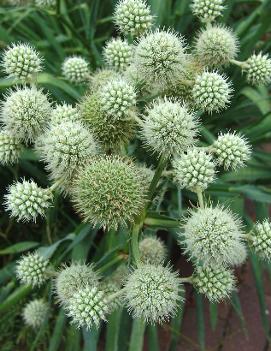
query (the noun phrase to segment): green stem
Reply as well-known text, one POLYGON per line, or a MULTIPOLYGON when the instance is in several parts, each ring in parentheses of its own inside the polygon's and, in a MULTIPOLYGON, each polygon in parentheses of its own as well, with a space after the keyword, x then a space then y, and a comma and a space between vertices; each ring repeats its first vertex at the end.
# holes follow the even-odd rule
POLYGON ((149 192, 149 202, 150 200, 150 203, 153 198, 156 188, 156 187, 161 176, 167 164, 167 159, 166 159, 162 157, 160 159, 154 175, 154 176, 150 185, 149 192))
POLYGON ((192 276, 188 276, 190 277, 182 277, 181 280, 182 283, 187 283, 192 284, 192 276))
POLYGON ((131 252, 133 261, 136 266, 140 263, 140 259, 139 242, 139 234, 141 230, 143 224, 143 220, 139 220, 138 223, 135 224, 132 229, 131 236, 131 252))
POLYGON ((198 189, 197 188, 196 193, 197 195, 200 208, 204 208, 204 203, 202 190, 198 189))
POLYGON ((130 342, 129 351, 142 351, 143 347, 144 335, 145 328, 145 324, 144 320, 140 319, 134 319, 133 321, 132 332, 130 342))
POLYGON ((164 219, 156 218, 146 217, 144 221, 144 224, 149 226, 167 228, 177 228, 180 226, 180 222, 178 220, 171 218, 173 219, 164 219))
POLYGON ((246 64, 245 60, 244 62, 232 59, 233 60, 230 60, 231 63, 243 69, 246 68, 246 64))

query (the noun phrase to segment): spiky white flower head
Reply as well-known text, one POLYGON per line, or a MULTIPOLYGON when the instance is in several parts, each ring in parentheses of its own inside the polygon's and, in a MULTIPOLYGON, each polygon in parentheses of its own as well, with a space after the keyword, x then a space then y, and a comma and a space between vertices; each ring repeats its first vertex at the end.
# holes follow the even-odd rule
POLYGON ((142 181, 139 170, 132 162, 122 159, 117 156, 106 156, 104 157, 98 157, 83 169, 81 170, 75 183, 73 191, 75 207, 82 216, 84 220, 96 225, 112 228, 116 228, 121 225, 126 225, 130 222, 133 222, 135 218, 141 211, 145 203, 146 189, 142 181))
POLYGON ((193 14, 199 18, 201 22, 205 23, 209 23, 214 21, 217 17, 221 16, 224 8, 223 4, 224 0, 193 0, 191 7, 192 9, 193 14))
POLYGON ((2 104, 1 115, 1 119, 7 130, 9 130, 19 138, 27 142, 31 142, 44 130, 46 123, 49 119, 51 111, 51 106, 46 94, 34 87, 29 88, 25 87, 10 92, 6 99, 2 104))
POLYGON ((205 66, 210 67, 216 67, 227 64, 236 57, 238 50, 238 42, 236 37, 234 33, 229 29, 225 27, 221 26, 211 26, 201 32, 197 37, 195 49, 199 62, 205 66))
POLYGON ((65 121, 66 122, 76 122, 80 121, 80 117, 79 112, 77 107, 73 107, 73 106, 69 104, 64 103, 62 104, 56 105, 56 106, 52 111, 50 122, 52 125, 56 125, 61 123, 65 121))
POLYGON ((36 148, 39 153, 41 158, 46 164, 46 168, 50 171, 52 179, 56 180, 60 179, 65 180, 69 180, 73 176, 75 171, 87 161, 91 156, 95 155, 97 151, 96 144, 89 130, 79 122, 63 121, 62 123, 53 126, 44 133, 36 142, 36 148))
POLYGON ((114 119, 118 119, 128 114, 130 109, 136 105, 136 93, 134 87, 122 78, 109 81, 106 85, 101 88, 98 93, 100 100, 100 104, 102 111, 108 115, 112 116, 114 119))
POLYGON ((72 319, 72 323, 76 325, 78 328, 85 327, 86 329, 90 329, 94 327, 98 328, 101 322, 106 320, 106 316, 109 311, 108 303, 105 293, 97 287, 86 286, 76 291, 70 299, 65 307, 68 315, 72 319))
POLYGON ((142 264, 130 274, 125 285, 125 298, 129 312, 131 312, 134 318, 141 318, 150 323, 161 323, 168 320, 171 317, 175 315, 179 303, 181 299, 179 294, 182 289, 177 273, 171 271, 170 267, 164 267, 160 265, 142 264))
POLYGON ((15 217, 17 221, 34 221, 35 223, 37 217, 40 216, 44 217, 47 209, 51 206, 53 196, 51 191, 49 188, 47 189, 40 188, 33 180, 27 181, 23 179, 21 182, 16 182, 8 187, 8 192, 5 196, 5 202, 6 210, 10 213, 11 217, 15 217))
POLYGON ((2 65, 5 72, 8 76, 25 80, 29 79, 42 70, 42 61, 40 56, 38 52, 32 47, 28 44, 18 43, 20 44, 13 44, 6 49, 3 56, 2 65))
POLYGON ((163 264, 165 260, 166 256, 166 248, 164 244, 160 239, 156 237, 148 236, 141 240, 139 244, 139 249, 141 257, 140 258, 142 263, 147 263, 155 265, 163 264))
POLYGON ((90 76, 89 80, 90 80, 89 86, 89 90, 91 93, 95 93, 102 87, 110 81, 115 79, 119 78, 119 73, 116 71, 112 69, 98 69, 97 71, 93 72, 90 76))
POLYGON ((60 303, 64 305, 67 304, 69 299, 73 296, 76 291, 87 286, 97 286, 99 282, 98 274, 94 270, 92 265, 82 264, 78 262, 74 262, 69 266, 64 265, 61 269, 57 274, 54 284, 55 288, 55 292, 60 303))
POLYGON ((229 297, 235 288, 235 278, 232 271, 223 267, 212 267, 210 266, 206 267, 202 267, 198 266, 192 276, 192 282, 194 286, 200 293, 205 295, 211 302, 219 302, 229 298, 229 297))
POLYGON ((197 76, 192 91, 192 95, 197 109, 200 109, 208 113, 217 112, 221 111, 227 107, 230 101, 232 91, 231 84, 226 77, 216 72, 209 72, 205 71, 197 76))
POLYGON ((130 64, 132 56, 132 52, 133 50, 126 40, 122 40, 121 38, 113 38, 109 41, 108 41, 104 49, 104 57, 106 62, 108 66, 114 69, 122 71, 130 64))
POLYGON ((89 78, 90 73, 89 69, 89 65, 87 61, 82 57, 76 56, 72 56, 74 57, 67 57, 63 63, 62 68, 63 76, 69 81, 76 84, 81 84, 86 82, 89 78))
POLYGON ((42 285, 46 281, 47 277, 46 275, 46 271, 49 265, 49 261, 36 252, 34 252, 21 257, 16 266, 16 275, 22 284, 26 284, 34 287, 38 287, 42 285))
POLYGON ((237 169, 243 167, 246 162, 250 159, 251 155, 251 148, 246 139, 240 135, 233 133, 228 132, 226 133, 222 133, 218 136, 217 140, 213 143, 210 149, 213 154, 215 155, 217 163, 221 166, 223 166, 225 170, 232 169, 237 169))
POLYGON ((22 151, 23 147, 20 140, 17 136, 17 135, 12 133, 12 132, 4 130, 3 130, 1 131, 0 132, 0 164, 5 165, 11 165, 17 162, 19 158, 22 151))
POLYGON ((177 101, 171 100, 166 98, 155 100, 150 107, 147 108, 143 121, 141 133, 143 140, 147 147, 161 155, 170 156, 174 154, 179 154, 186 150, 190 146, 194 144, 194 139, 197 132, 197 121, 194 114, 188 110, 186 106, 177 101))
POLYGON ((174 174, 178 183, 179 183, 182 188, 186 188, 194 192, 201 191, 205 190, 209 184, 213 182, 215 177, 215 165, 210 154, 199 148, 194 147, 189 149, 184 153, 174 160, 173 164, 174 174))
POLYGON ((121 32, 126 35, 131 35, 132 37, 136 37, 141 35, 145 32, 151 28, 153 21, 153 17, 151 14, 150 8, 144 0, 120 0, 117 5, 115 10, 114 17, 115 23, 120 31, 121 32))
POLYGON ((162 85, 171 84, 177 81, 183 75, 186 58, 183 39, 175 33, 169 31, 157 30, 147 34, 140 39, 137 46, 135 48, 135 53, 134 62, 141 75, 150 83, 154 83, 162 85))
POLYGON ((43 7, 41 8, 46 7, 44 8, 48 7, 51 7, 56 6, 56 0, 34 0, 35 5, 39 7, 43 7))
POLYGON ((214 207, 200 208, 190 211, 190 216, 184 225, 184 232, 180 238, 180 243, 185 249, 185 253, 187 253, 191 259, 206 266, 210 265, 215 266, 228 265, 233 266, 240 263, 239 253, 244 251, 244 244, 242 240, 242 233, 240 220, 229 210, 219 206, 214 207))
POLYGON ((266 85, 270 83, 271 79, 271 58, 266 54, 265 56, 262 52, 258 54, 254 54, 244 63, 243 70, 246 74, 246 78, 248 82, 249 83, 256 86, 261 85, 266 85))
POLYGON ((271 260, 271 222, 267 219, 262 222, 259 222, 255 224, 251 232, 248 237, 249 242, 250 246, 256 253, 261 259, 269 261, 271 260))
POLYGON ((31 327, 35 329, 41 327, 41 326, 48 316, 49 312, 49 305, 41 299, 35 299, 27 304, 24 308, 23 311, 23 318, 26 325, 31 327))

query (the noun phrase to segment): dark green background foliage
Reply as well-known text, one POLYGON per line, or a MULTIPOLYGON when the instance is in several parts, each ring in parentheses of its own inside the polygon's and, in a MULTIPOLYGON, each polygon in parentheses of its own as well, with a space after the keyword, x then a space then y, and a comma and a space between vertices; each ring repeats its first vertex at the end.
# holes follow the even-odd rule
MULTIPOLYGON (((43 350, 56 351, 95 350, 98 337, 98 333, 102 333, 102 343, 107 351, 127 350, 130 341, 130 351, 139 350, 140 342, 137 337, 139 325, 131 320, 125 312, 118 311, 113 314, 107 326, 98 332, 81 332, 68 325, 63 312, 54 304, 50 287, 41 289, 39 295, 49 296, 53 312, 36 335, 24 327, 20 318, 21 308, 28 295, 36 296, 27 288, 18 286, 14 274, 14 264, 20 253, 32 248, 38 248, 56 264, 73 259, 86 260, 97 263, 106 276, 123 260, 127 252, 127 233, 122 232, 115 236, 91 229, 90 225, 82 225, 67 200, 56 196, 55 206, 51 209, 45 221, 40 220, 35 224, 18 224, 9 218, 1 205, 0 232, 0 253, 1 259, 0 280, 0 345, 2 351, 15 350, 43 350), (131 327, 134 332, 130 335, 131 327)), ((117 35, 112 22, 112 13, 116 1, 104 0, 75 1, 69 0, 57 0, 57 10, 43 11, 34 7, 20 8, 16 7, 10 8, 0 7, 0 45, 3 49, 11 43, 20 41, 32 43, 44 58, 45 72, 38 75, 38 83, 49 91, 53 101, 75 103, 84 93, 84 87, 76 87, 69 84, 61 77, 61 65, 66 55, 79 54, 89 59, 92 71, 103 65, 102 48, 107 39, 117 35)), ((252 209, 254 219, 262 219, 268 216, 268 211, 271 201, 271 154, 266 151, 271 135, 271 111, 270 92, 267 87, 255 88, 248 86, 237 67, 230 67, 227 73, 233 81, 235 93, 231 106, 222 115, 202 116, 201 139, 202 144, 210 144, 221 130, 234 129, 244 134, 254 146, 253 157, 246 168, 223 175, 208 188, 207 194, 214 202, 219 201, 229 206, 240 215, 249 227, 252 223, 246 208, 252 209)), ((233 28, 240 39, 240 52, 239 59, 244 60, 255 51, 271 52, 271 1, 229 0, 222 21, 233 28)), ((199 28, 199 22, 192 16, 189 6, 190 0, 149 0, 158 25, 173 28, 184 35, 189 44, 199 28)), ((18 166, 11 168, 0 168, 1 204, 8 184, 21 177, 33 178, 42 186, 48 185, 47 175, 33 152, 26 149, 18 166)), ((168 189, 163 204, 156 204, 162 215, 175 217, 181 216, 189 201, 196 201, 191 193, 177 189, 174 184, 167 184, 168 189)), ((254 256, 250 255, 259 301, 263 326, 268 340, 270 333, 270 324, 267 316, 262 277, 263 270, 267 270, 271 273, 271 266, 261 264, 254 256)), ((176 244, 176 231, 171 229, 169 234, 163 231, 157 233, 167 241, 173 265, 181 253, 176 244)), ((195 298, 197 311, 199 345, 204 349, 203 301, 197 294, 195 298)), ((170 351, 175 351, 181 330, 182 310, 170 325, 171 334, 170 351)), ((148 327, 149 350, 158 350, 156 327, 148 327)), ((240 301, 236 293, 230 301, 245 327, 240 301)), ((4 94, 6 90, 14 82, 2 76, 0 80, 0 93, 4 94)), ((212 324, 215 328, 217 317, 217 305, 211 305, 210 316, 212 324)), ((151 158, 145 159, 139 146, 138 157, 150 164, 156 164, 151 158)), ((155 231, 160 228, 151 227, 145 231, 155 231)), ((133 141, 131 153, 137 141, 133 141)))

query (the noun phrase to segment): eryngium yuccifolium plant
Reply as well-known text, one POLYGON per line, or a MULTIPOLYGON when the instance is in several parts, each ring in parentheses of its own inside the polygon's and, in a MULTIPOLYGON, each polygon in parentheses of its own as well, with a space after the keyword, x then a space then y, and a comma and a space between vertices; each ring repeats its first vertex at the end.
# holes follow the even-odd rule
POLYGON ((44 7, 44 8, 48 7, 52 7, 56 6, 56 1, 58 0, 34 0, 35 5, 42 8, 44 7))
POLYGON ((270 83, 271 79, 271 60, 268 56, 261 53, 257 54, 253 54, 248 60, 243 63, 243 70, 246 74, 246 78, 248 82, 249 83, 256 86, 261 85, 266 85, 270 83))
POLYGON ((120 75, 117 71, 112 69, 102 68, 103 69, 99 69, 91 74, 89 78, 89 84, 88 89, 89 87, 89 93, 94 93, 96 92, 102 87, 110 81, 116 79, 120 77, 120 75))
POLYGON ((231 294, 235 288, 235 278, 231 270, 227 269, 223 267, 210 267, 212 266, 202 267, 198 266, 193 274, 192 278, 192 282, 194 286, 200 293, 204 295, 212 302, 219 302, 228 298, 231 294))
POLYGON ((12 133, 12 132, 4 130, 3 129, 0 133, 0 164, 3 165, 11 165, 18 162, 21 153, 23 148, 21 141, 17 136, 17 135, 12 133))
POLYGON ((147 108, 143 121, 143 124, 141 130, 141 136, 146 146, 157 153, 166 156, 170 156, 174 154, 179 154, 186 150, 189 147, 195 143, 194 139, 197 133, 197 128, 198 124, 195 115, 191 112, 188 109, 185 105, 177 101, 172 100, 166 99, 159 99, 154 101, 151 106, 147 108))
POLYGON ((140 214, 145 203, 146 187, 140 174, 140 170, 133 164, 117 156, 108 156, 104 157, 98 157, 83 169, 79 173, 74 185, 73 194, 73 198, 76 208, 86 222, 108 228, 116 228, 134 221, 136 216, 140 214))
POLYGON ((51 105, 46 95, 40 90, 35 87, 28 88, 27 86, 23 88, 18 88, 14 91, 11 91, 2 104, 1 113, 1 119, 7 130, 8 130, 17 136, 17 137, 26 142, 32 142, 38 135, 42 133, 48 120, 49 120, 51 112, 51 105))
POLYGON ((42 61, 40 56, 33 47, 28 44, 19 43, 21 44, 13 44, 9 47, 7 49, 4 53, 2 61, 2 65, 5 72, 8 76, 25 80, 29 79, 42 70, 42 61))
POLYGON ((92 265, 81 264, 77 262, 73 262, 70 266, 65 266, 65 265, 61 268, 57 274, 54 282, 55 292, 57 296, 58 300, 61 304, 66 305, 71 297, 72 298, 75 292, 76 291, 83 288, 87 286, 97 286, 99 282, 99 278, 97 274, 94 270, 92 265))
POLYGON ((74 57, 67 57, 63 63, 62 68, 63 76, 72 83, 79 84, 85 83, 89 78, 90 73, 89 69, 89 65, 87 61, 82 57, 76 56, 72 56, 74 57))
POLYGON ((216 72, 208 72, 206 71, 196 77, 194 87, 193 85, 192 93, 195 105, 200 111, 200 109, 208 113, 218 112, 226 108, 229 104, 232 91, 231 85, 225 76, 221 75, 216 72))
POLYGON ((115 310, 123 305, 123 301, 122 296, 121 294, 117 294, 120 290, 120 285, 108 278, 104 281, 102 282, 100 286, 102 290, 107 298, 108 302, 108 312, 109 314, 113 312, 115 310), (112 295, 114 295, 114 298, 111 298, 112 295))
POLYGON ((269 261, 271 260, 271 225, 270 221, 266 219, 262 222, 259 222, 255 224, 252 230, 248 236, 248 238, 249 244, 253 251, 257 252, 256 253, 261 259, 269 261))
POLYGON ((155 237, 149 236, 140 241, 139 246, 140 255, 140 259, 142 263, 147 263, 155 265, 163 264, 165 260, 166 256, 166 248, 164 244, 159 238, 155 237))
POLYGON ((221 166, 223 166, 225 170, 232 169, 237 169, 243 167, 250 158, 251 154, 251 148, 246 139, 243 137, 234 133, 221 133, 211 147, 210 150, 216 158, 217 163, 221 166))
POLYGON ((5 203, 6 211, 10 212, 10 216, 15 218, 18 221, 28 222, 29 221, 33 221, 35 222, 38 216, 44 217, 48 208, 52 205, 52 200, 53 196, 50 188, 45 189, 41 188, 32 180, 29 181, 23 180, 20 182, 16 182, 8 187, 8 192, 5 196, 5 203))
POLYGON ((71 319, 72 323, 76 325, 78 328, 85 327, 86 329, 90 329, 94 327, 98 328, 101 322, 106 320, 106 317, 109 311, 109 302, 106 297, 105 293, 96 286, 86 286, 76 291, 68 302, 65 307, 68 315, 71 319))
POLYGON ((114 21, 121 33, 126 34, 124 35, 135 37, 139 36, 151 28, 153 20, 153 16, 151 14, 150 8, 144 0, 120 0, 117 5, 115 10, 114 17, 114 21))
POLYGON ((160 265, 142 264, 130 274, 125 285, 125 298, 128 308, 128 309, 134 318, 141 318, 150 323, 161 323, 168 320, 171 317, 175 315, 180 298, 180 292, 182 288, 177 273, 171 271, 170 267, 164 267, 160 265))
POLYGON ((195 192, 200 191, 207 189, 208 185, 214 181, 215 175, 215 165, 210 154, 199 148, 194 147, 189 149, 184 153, 174 160, 173 164, 174 174, 178 183, 179 183, 182 188, 186 188, 190 190, 195 192))
POLYGON ((80 121, 80 115, 77 107, 73 107, 73 106, 69 104, 64 103, 60 105, 56 105, 56 106, 52 111, 50 120, 50 124, 52 125, 56 125, 61 123, 65 121, 66 122, 76 122, 80 121))
POLYGON ((46 271, 49 265, 49 260, 45 259, 40 255, 36 252, 24 256, 20 258, 17 264, 16 269, 16 273, 17 277, 22 284, 29 285, 33 287, 39 287, 45 282, 47 278, 46 271))
POLYGON ((44 322, 48 316, 49 312, 49 307, 48 303, 47 303, 41 299, 36 299, 32 301, 31 301, 24 307, 23 312, 23 319, 26 325, 31 327, 35 329, 38 329, 44 322))
POLYGON ((193 14, 199 18, 201 22, 205 23, 209 23, 214 21, 217 17, 221 16, 224 8, 223 4, 224 0, 193 0, 191 7, 192 9, 193 14))
POLYGON ((207 28, 200 32, 196 40, 195 47, 195 54, 201 64, 205 65, 209 67, 216 67, 227 64, 236 57, 238 50, 238 44, 237 39, 234 33, 228 28, 221 26, 212 26, 207 28))
POLYGON ((239 254, 243 254, 245 246, 242 240, 243 233, 242 233, 240 220, 229 210, 218 206, 216 207, 212 207, 200 208, 190 211, 190 216, 183 225, 184 232, 180 235, 180 243, 184 249, 185 253, 189 256, 190 259, 205 266, 219 266, 223 265, 228 266, 232 266, 240 264, 239 254))
POLYGON ((114 38, 107 42, 107 43, 104 49, 104 58, 106 63, 109 67, 118 71, 120 70, 124 70, 130 63, 132 57, 132 53, 133 49, 131 45, 129 45, 127 41, 120 38, 114 38))

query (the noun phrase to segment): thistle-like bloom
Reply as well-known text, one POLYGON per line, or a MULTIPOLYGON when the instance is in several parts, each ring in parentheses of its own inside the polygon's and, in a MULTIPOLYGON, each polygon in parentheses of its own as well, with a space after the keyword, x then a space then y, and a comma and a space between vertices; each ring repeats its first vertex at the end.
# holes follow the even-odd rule
POLYGON ((29 87, 24 87, 24 88, 11 91, 2 104, 1 115, 1 119, 7 130, 11 132, 21 139, 27 142, 31 142, 44 130, 46 122, 50 119, 51 107, 46 95, 35 87, 27 88, 29 87))
POLYGON ((228 133, 223 133, 219 135, 217 139, 212 145, 210 151, 215 155, 217 163, 221 166, 223 166, 225 170, 232 169, 237 169, 243 167, 246 162, 250 159, 251 155, 251 148, 246 139, 243 137, 234 133, 228 133))
POLYGON ((35 222, 37 217, 40 216, 44 217, 47 209, 51 206, 53 196, 50 188, 45 189, 41 188, 32 180, 28 181, 22 179, 22 182, 16 182, 8 187, 8 192, 5 196, 5 202, 6 210, 10 212, 11 217, 15 217, 17 221, 25 221, 23 222, 33 221, 35 222))
POLYGON ((66 58, 62 66, 62 68, 63 76, 72 83, 79 84, 85 83, 89 78, 90 73, 89 69, 89 65, 87 61, 82 57, 76 56, 72 56, 74 57, 70 57, 66 58))
POLYGON ((158 238, 149 236, 140 241, 139 245, 139 249, 141 257, 141 262, 143 263, 147 263, 155 265, 163 264, 165 260, 166 256, 166 248, 163 242, 158 238))
POLYGON ((261 259, 269 261, 271 260, 271 225, 270 221, 266 219, 262 222, 256 223, 253 228, 253 229, 249 235, 248 238, 250 246, 256 253, 261 259))
POLYGON ((139 215, 145 203, 146 188, 143 182, 138 168, 133 164, 116 156, 98 157, 83 169, 81 170, 75 183, 73 191, 75 207, 82 216, 84 220, 93 224, 111 228, 116 228, 121 225, 126 225, 130 222, 133 222, 136 216, 139 215))
POLYGON ((190 216, 184 225, 184 232, 180 238, 180 243, 185 249, 185 253, 187 253, 191 259, 205 266, 219 266, 223 265, 228 266, 233 266, 240 263, 240 251, 243 256, 244 248, 244 244, 242 240, 241 221, 229 210, 218 206, 216 207, 199 208, 190 212, 190 216))
POLYGON ((29 79, 42 70, 42 61, 40 56, 35 49, 28 44, 24 44, 13 44, 9 47, 7 49, 4 53, 2 63, 5 72, 8 76, 25 80, 29 79))
POLYGON ((89 90, 91 93, 95 93, 99 90, 110 81, 115 79, 119 78, 119 73, 116 71, 112 69, 99 69, 90 75, 89 80, 90 81, 89 86, 89 90))
POLYGON ((117 5, 115 10, 114 17, 115 23, 120 31, 121 32, 126 35, 131 35, 132 37, 136 37, 142 34, 151 28, 153 21, 153 17, 151 14, 150 8, 144 0, 120 0, 117 5))
POLYGON ((75 292, 76 291, 83 288, 87 286, 98 286, 99 278, 97 274, 94 270, 92 265, 81 264, 76 262, 68 266, 64 265, 57 275, 55 279, 55 291, 58 299, 61 304, 66 305, 71 297, 72 298, 75 292))
POLYGON ((75 171, 94 155, 95 155, 97 151, 96 144, 89 130, 79 122, 63 121, 62 123, 53 126, 44 133, 37 141, 36 148, 40 155, 42 160, 46 163, 46 168, 50 171, 52 179, 57 180, 61 179, 64 180, 70 180, 74 174, 75 171))
POLYGON ((211 302, 219 302, 229 298, 229 297, 235 288, 235 278, 232 271, 223 267, 213 267, 207 266, 209 267, 197 267, 192 277, 192 282, 195 287, 200 293, 205 295, 211 302))
POLYGON ((108 82, 105 86, 101 88, 98 94, 100 99, 100 105, 103 112, 108 115, 112 116, 112 118, 117 119, 121 118, 129 114, 129 110, 136 105, 136 94, 135 90, 132 85, 128 83, 123 79, 116 79, 108 82))
POLYGON ((125 286, 125 297, 129 312, 131 312, 134 318, 141 318, 150 323, 161 323, 168 320, 171 317, 175 315, 179 303, 181 299, 179 294, 182 288, 177 273, 171 271, 170 267, 164 267, 160 265, 142 264, 129 276, 125 286))
POLYGON ((3 165, 11 165, 17 162, 19 158, 22 151, 23 147, 20 140, 17 136, 17 135, 3 129, 0 133, 0 164, 3 165))
POLYGON ((195 104, 197 108, 211 114, 213 112, 218 112, 226 108, 230 101, 232 90, 231 85, 228 81, 226 77, 215 72, 208 72, 206 71, 196 77, 192 92, 193 99, 195 104))
POLYGON ((142 137, 146 146, 159 154, 170 156, 173 154, 179 154, 186 150, 190 146, 194 144, 194 139, 197 132, 197 121, 193 113, 189 112, 186 106, 177 101, 168 100, 167 98, 155 100, 149 108, 147 108, 141 132, 142 137))
POLYGON ((107 43, 104 50, 104 57, 106 62, 109 67, 114 69, 118 71, 122 71, 130 64, 132 56, 132 48, 128 43, 127 41, 123 40, 120 38, 114 38, 107 42, 107 43))
POLYGON ((41 299, 35 299, 27 304, 24 308, 23 311, 23 318, 26 325, 31 327, 35 329, 39 328, 41 326, 48 316, 49 312, 49 305, 41 299))
POLYGON ((206 153, 205 151, 195 147, 189 149, 179 157, 175 159, 173 163, 174 173, 177 181, 182 188, 186 188, 194 192, 201 191, 205 190, 209 184, 213 182, 215 177, 215 165, 210 154, 206 153))
POLYGON ((268 56, 261 53, 257 54, 253 54, 244 64, 243 70, 246 74, 246 78, 248 82, 249 83, 256 86, 261 85, 266 85, 270 83, 271 79, 271 60, 268 56))
POLYGON ((193 14, 199 18, 201 22, 205 23, 209 23, 214 21, 217 17, 221 16, 224 8, 223 4, 224 0, 193 0, 192 6, 191 6, 193 14))
POLYGON ((156 30, 157 31, 149 33, 142 37, 135 48, 135 55, 134 59, 137 69, 147 82, 159 84, 159 85, 172 84, 180 79, 183 75, 186 58, 183 40, 182 38, 173 32, 156 30))
POLYGON ((86 329, 90 329, 94 327, 98 328, 101 322, 106 320, 106 316, 109 311, 108 302, 104 292, 100 290, 95 286, 94 287, 86 286, 76 291, 70 299, 65 307, 68 315, 72 319, 72 323, 76 325, 78 328, 85 327, 86 329))
POLYGON ((237 39, 234 33, 229 29, 222 26, 212 26, 204 30, 198 35, 195 48, 198 59, 200 63, 208 67, 215 67, 227 64, 236 57, 238 49, 238 44, 237 39))
POLYGON ((17 263, 16 270, 16 275, 22 284, 26 284, 35 287, 39 287, 45 282, 47 278, 46 271, 49 265, 49 261, 41 256, 36 252, 23 256, 17 263))
POLYGON ((50 121, 51 125, 56 125, 61 123, 65 121, 66 122, 76 122, 80 121, 80 117, 79 112, 77 107, 73 107, 73 106, 69 104, 64 103, 60 105, 57 105, 52 111, 51 117, 50 121))

